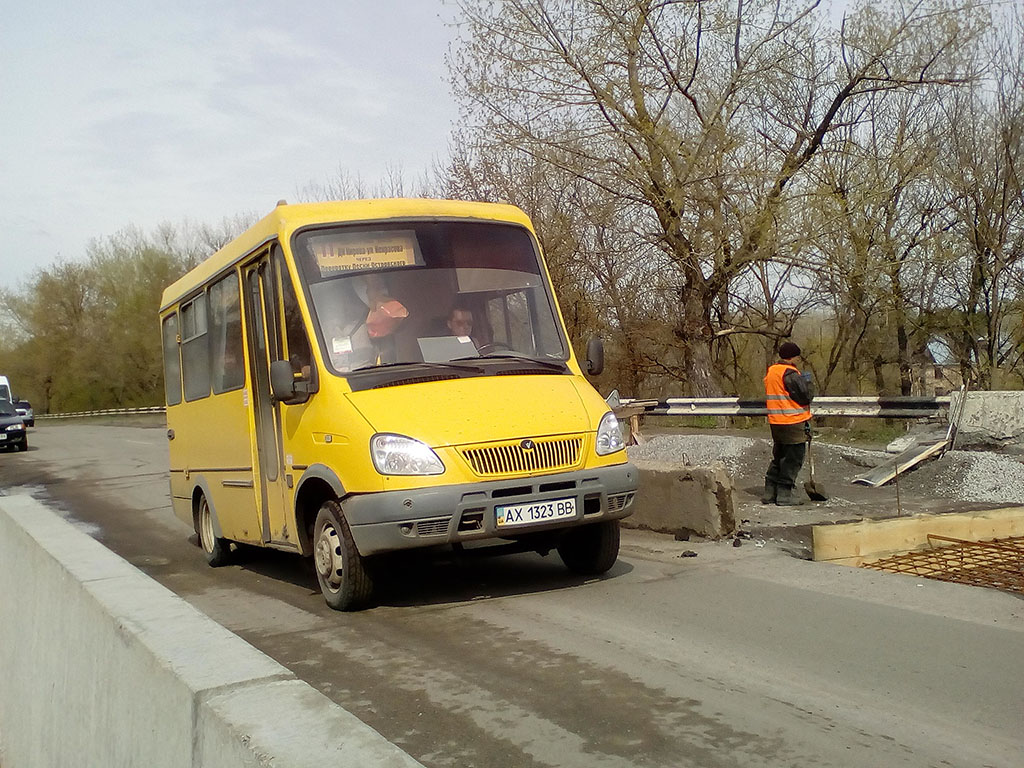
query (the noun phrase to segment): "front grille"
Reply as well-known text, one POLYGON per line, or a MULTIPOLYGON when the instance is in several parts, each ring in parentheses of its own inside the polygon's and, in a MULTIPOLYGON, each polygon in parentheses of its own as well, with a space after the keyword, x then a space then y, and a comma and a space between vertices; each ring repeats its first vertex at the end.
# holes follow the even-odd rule
POLYGON ((610 495, 607 498, 608 512, 616 512, 625 509, 632 501, 634 494, 631 492, 622 494, 610 495))
POLYGON ((482 476, 499 476, 516 475, 533 472, 569 469, 579 464, 583 442, 582 435, 566 438, 540 438, 533 441, 532 448, 524 448, 521 441, 474 447, 461 448, 460 452, 470 465, 475 474, 482 476))
POLYGON ((443 518, 435 520, 419 521, 416 524, 416 531, 418 536, 439 536, 447 534, 450 518, 443 518))

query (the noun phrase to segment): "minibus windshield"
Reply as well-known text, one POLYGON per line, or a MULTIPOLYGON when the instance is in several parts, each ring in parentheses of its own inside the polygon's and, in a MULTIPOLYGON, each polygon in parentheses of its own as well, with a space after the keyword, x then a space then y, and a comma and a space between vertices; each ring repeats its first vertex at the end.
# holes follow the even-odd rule
POLYGON ((470 359, 473 365, 488 358, 524 358, 555 362, 568 360, 568 350, 533 239, 525 228, 509 224, 454 221, 376 223, 302 230, 294 237, 293 250, 312 308, 313 320, 326 362, 335 373, 348 376, 364 371, 407 364, 440 363, 470 359))

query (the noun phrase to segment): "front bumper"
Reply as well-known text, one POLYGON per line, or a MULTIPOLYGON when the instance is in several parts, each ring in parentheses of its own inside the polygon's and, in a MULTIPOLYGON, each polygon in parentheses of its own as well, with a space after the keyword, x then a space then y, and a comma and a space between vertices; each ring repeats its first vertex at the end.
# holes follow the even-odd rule
POLYGON ((6 432, 6 439, 0 439, 0 449, 10 446, 19 446, 25 444, 27 440, 27 433, 24 429, 11 432, 6 432))
POLYGON ((624 518, 629 515, 637 486, 638 471, 631 463, 533 477, 418 489, 354 495, 341 499, 345 515, 360 555, 369 555, 398 550, 490 539, 516 539, 532 535, 555 532, 587 523, 624 518), (499 530, 495 518, 495 506, 570 498, 577 500, 575 517, 499 530))

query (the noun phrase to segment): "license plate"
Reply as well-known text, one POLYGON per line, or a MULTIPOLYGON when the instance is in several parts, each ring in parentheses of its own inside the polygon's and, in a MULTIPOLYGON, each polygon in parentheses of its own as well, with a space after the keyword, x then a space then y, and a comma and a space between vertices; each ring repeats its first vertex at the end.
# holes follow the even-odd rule
POLYGON ((576 513, 576 498, 571 498, 551 500, 495 507, 497 528, 504 528, 548 522, 575 517, 576 513))
POLYGON ((7 434, 3 432, 0 432, 0 441, 6 440, 7 438, 7 434))

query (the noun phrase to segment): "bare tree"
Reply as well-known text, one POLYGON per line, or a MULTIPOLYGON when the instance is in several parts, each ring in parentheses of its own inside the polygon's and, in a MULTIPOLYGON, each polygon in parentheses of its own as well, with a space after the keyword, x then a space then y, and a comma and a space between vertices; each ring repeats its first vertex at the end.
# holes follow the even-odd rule
POLYGON ((938 157, 949 133, 935 90, 869 96, 857 120, 843 130, 844 140, 825 153, 813 174, 821 187, 814 204, 820 221, 820 261, 816 268, 822 290, 835 297, 836 330, 828 357, 827 377, 844 369, 843 387, 855 387, 869 366, 878 391, 886 390, 885 376, 877 370, 895 364, 900 394, 910 395, 914 387, 914 364, 927 342, 919 318, 934 299, 935 277, 949 261, 942 253, 942 240, 951 216, 949 202, 939 181, 938 157))
POLYGON ((659 248, 672 263, 676 302, 671 320, 681 357, 675 372, 699 395, 718 392, 713 355, 732 285, 738 277, 793 246, 794 238, 780 226, 808 192, 797 183, 856 103, 866 95, 967 81, 974 73, 962 67, 958 52, 980 29, 973 2, 902 3, 893 10, 869 4, 850 17, 839 35, 830 33, 816 3, 635 0, 611 3, 597 0, 459 0, 464 19, 462 43, 449 62, 464 115, 463 124, 480 148, 511 148, 568 173, 614 197, 638 242, 659 248))
POLYGON ((1020 351, 1008 330, 1008 321, 1015 320, 1019 329, 1019 315, 1011 315, 1014 298, 1021 296, 1021 268, 1024 263, 1024 64, 1024 10, 1017 6, 1003 18, 1004 24, 995 28, 992 35, 990 88, 962 93, 950 103, 945 116, 951 127, 952 137, 945 160, 946 177, 956 213, 956 230, 961 239, 959 267, 947 284, 957 298, 960 319, 955 346, 964 378, 971 377, 984 389, 1000 384, 1001 370, 1011 363, 1020 364, 1020 351))
POLYGON ((310 181, 295 191, 299 202, 320 202, 338 200, 350 200, 370 198, 438 197, 437 186, 429 171, 425 171, 414 187, 410 183, 400 165, 389 165, 385 167, 383 175, 375 184, 367 183, 360 174, 354 174, 340 166, 335 173, 324 181, 310 181))

